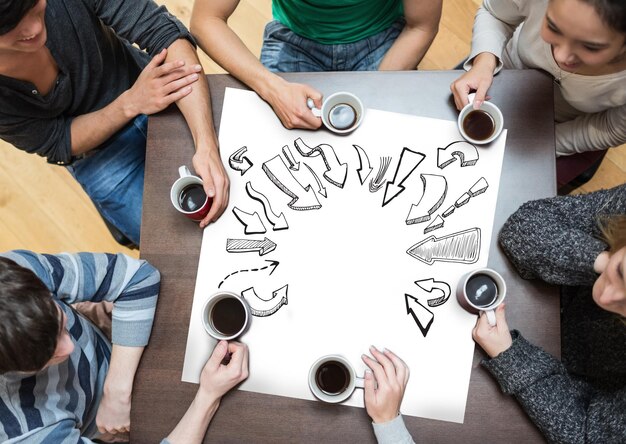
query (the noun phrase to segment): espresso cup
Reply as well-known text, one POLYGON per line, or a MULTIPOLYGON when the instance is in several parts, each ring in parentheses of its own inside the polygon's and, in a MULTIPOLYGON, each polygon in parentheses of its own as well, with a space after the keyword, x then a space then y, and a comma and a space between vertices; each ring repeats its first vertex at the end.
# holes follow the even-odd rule
POLYGON ((211 207, 212 199, 208 197, 204 191, 202 179, 198 176, 192 175, 186 165, 179 167, 179 177, 174 183, 171 188, 170 196, 172 204, 179 212, 196 222, 200 221, 208 214, 211 207))
POLYGON ((473 107, 474 95, 473 93, 468 96, 469 102, 460 112, 458 116, 457 123, 459 131, 464 139, 473 144, 488 144, 497 138, 500 134, 503 128, 504 124, 503 116, 499 108, 493 103, 485 100, 476 111, 473 107))
POLYGON ((310 389, 315 396, 322 401, 329 403, 339 403, 344 401, 349 398, 355 389, 364 387, 364 379, 356 376, 356 372, 347 359, 339 355, 326 355, 316 360, 310 369, 308 379, 310 389))
POLYGON ((355 130, 361 123, 364 115, 365 109, 360 99, 352 93, 346 92, 336 92, 328 97, 323 101, 321 109, 315 108, 312 99, 308 99, 307 103, 314 115, 321 118, 324 126, 334 133, 341 134, 346 134, 355 130))
POLYGON ((234 293, 227 291, 220 291, 210 296, 205 303, 201 312, 203 325, 207 333, 214 338, 218 340, 229 340, 234 339, 240 336, 247 330, 251 316, 249 305, 242 297, 234 293))
POLYGON ((504 301, 506 294, 506 283, 500 274, 493 270, 488 268, 480 268, 472 271, 462 276, 458 284, 456 294, 459 304, 470 313, 477 314, 482 311, 485 312, 489 323, 492 327, 496 325, 495 309, 504 301))

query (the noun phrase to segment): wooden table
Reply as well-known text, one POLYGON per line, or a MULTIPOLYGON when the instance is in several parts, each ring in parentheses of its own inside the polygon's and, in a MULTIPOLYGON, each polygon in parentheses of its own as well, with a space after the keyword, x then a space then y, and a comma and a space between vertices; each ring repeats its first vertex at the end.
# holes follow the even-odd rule
MULTIPOLYGON (((193 399, 198 386, 180 382, 202 235, 200 228, 176 212, 169 201, 169 191, 180 165, 191 165, 193 142, 184 120, 176 108, 171 108, 149 119, 142 230, 141 255, 160 270, 162 277, 161 291, 150 343, 145 352, 136 378, 133 398, 131 442, 136 443, 157 443, 173 429, 193 399)), ((555 195, 555 167, 552 81, 547 75, 531 70, 501 72, 495 79, 489 94, 503 112, 508 132, 493 232, 498 233, 506 218, 525 201, 555 195)), ((368 416, 363 409, 234 390, 224 398, 206 436, 205 442, 375 443, 368 416)), ((284 75, 288 80, 311 84, 326 95, 339 90, 350 91, 361 97, 368 107, 441 119, 457 120, 448 85, 459 75, 458 71, 424 72, 308 73, 284 75)), ((485 355, 477 349, 474 356, 464 425, 405 416, 406 424, 416 441, 426 443, 447 442, 539 442, 543 439, 513 398, 503 395, 494 379, 478 364, 485 355)), ((553 354, 560 356, 559 300, 556 288, 537 282, 522 281, 503 254, 493 236, 488 264, 502 273, 508 285, 507 311, 509 325, 522 331, 526 338, 553 354)), ((209 77, 215 125, 218 131, 225 86, 245 88, 229 75, 213 75, 209 77)), ((419 393, 408 393, 404 396, 419 396, 419 393)))

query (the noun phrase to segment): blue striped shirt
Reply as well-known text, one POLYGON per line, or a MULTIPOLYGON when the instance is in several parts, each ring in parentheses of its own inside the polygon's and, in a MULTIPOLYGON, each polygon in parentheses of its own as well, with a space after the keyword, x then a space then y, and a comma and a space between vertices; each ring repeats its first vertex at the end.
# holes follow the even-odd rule
POLYGON ((33 271, 46 286, 57 303, 67 316, 67 329, 76 347, 65 362, 45 368, 35 374, 14 372, 0 375, 0 442, 47 443, 53 444, 87 442, 99 437, 95 421, 111 356, 111 344, 94 325, 72 309, 69 304, 84 301, 111 301, 114 305, 112 316, 112 339, 114 344, 141 347, 147 344, 152 326, 160 284, 159 272, 147 262, 121 255, 85 253, 52 255, 38 254, 27 251, 13 251, 1 255, 33 271))

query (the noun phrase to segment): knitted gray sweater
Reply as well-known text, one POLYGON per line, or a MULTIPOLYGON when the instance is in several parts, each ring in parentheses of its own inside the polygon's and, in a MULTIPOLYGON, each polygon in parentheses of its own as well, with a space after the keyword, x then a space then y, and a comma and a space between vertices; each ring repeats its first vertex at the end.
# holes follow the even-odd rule
POLYGON ((513 329, 513 345, 495 358, 482 361, 483 365, 495 376, 504 392, 514 395, 549 442, 566 443, 626 443, 626 323, 616 315, 601 309, 592 301, 591 288, 597 276, 593 269, 594 259, 608 247, 599 239, 598 216, 616 214, 626 214, 626 184, 615 188, 578 196, 567 196, 528 202, 509 218, 500 234, 500 243, 522 277, 529 279, 539 278, 551 283, 561 285, 562 362, 527 341, 513 329))

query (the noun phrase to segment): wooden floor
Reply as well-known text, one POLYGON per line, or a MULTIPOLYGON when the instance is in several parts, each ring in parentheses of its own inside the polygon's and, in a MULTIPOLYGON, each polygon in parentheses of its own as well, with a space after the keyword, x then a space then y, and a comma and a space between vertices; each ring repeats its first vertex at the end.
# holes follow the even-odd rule
MULTIPOLYGON (((125 252, 137 257, 139 252, 126 249, 115 243, 89 199, 64 168, 48 165, 41 157, 25 154, 0 140, 0 251, 19 248, 28 249, 40 252, 89 251, 125 252)), ((444 0, 444 10, 438 36, 421 64, 419 69, 450 69, 457 65, 469 51, 473 16, 480 2, 476 0, 444 0)), ((251 50, 256 54, 260 53, 262 31, 265 24, 271 17, 271 0, 242 0, 230 23, 251 50)), ((626 181, 626 145, 610 151, 593 180, 575 192, 585 192, 614 186, 626 181)), ((193 0, 165 0, 157 2, 165 5, 188 26, 193 0)), ((202 53, 201 60, 207 74, 224 72, 202 53)))

